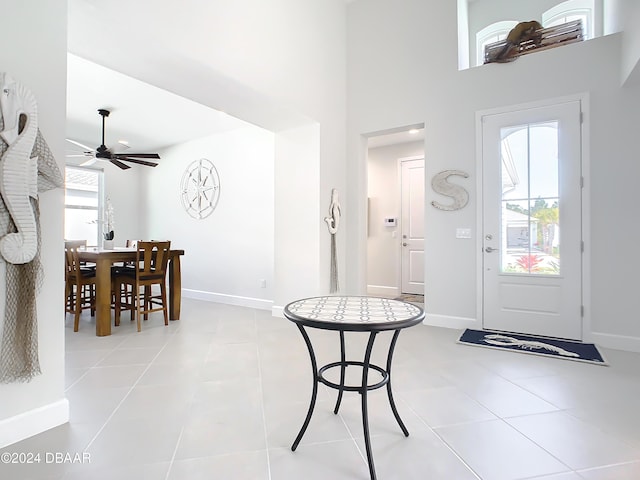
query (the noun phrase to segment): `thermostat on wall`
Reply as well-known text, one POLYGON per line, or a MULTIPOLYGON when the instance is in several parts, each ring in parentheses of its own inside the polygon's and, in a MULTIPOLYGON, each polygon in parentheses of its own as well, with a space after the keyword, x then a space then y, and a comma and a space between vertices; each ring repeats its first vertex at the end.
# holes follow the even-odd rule
POLYGON ((397 224, 397 219, 392 217, 385 217, 383 221, 385 227, 395 227, 397 224))

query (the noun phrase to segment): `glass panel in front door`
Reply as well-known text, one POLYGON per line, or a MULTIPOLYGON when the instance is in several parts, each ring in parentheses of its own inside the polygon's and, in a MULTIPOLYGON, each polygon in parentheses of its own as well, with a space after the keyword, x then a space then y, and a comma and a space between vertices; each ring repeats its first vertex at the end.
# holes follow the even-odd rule
POLYGON ((501 149, 502 165, 501 169, 502 187, 501 230, 501 273, 507 273, 531 275, 560 275, 560 254, 558 132, 558 121, 542 122, 501 128, 501 149))

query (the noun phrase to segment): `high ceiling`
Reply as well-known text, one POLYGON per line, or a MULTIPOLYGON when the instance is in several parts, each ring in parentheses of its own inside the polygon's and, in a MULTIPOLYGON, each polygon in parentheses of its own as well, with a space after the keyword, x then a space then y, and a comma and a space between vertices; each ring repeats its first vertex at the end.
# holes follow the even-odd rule
MULTIPOLYGON (((145 29, 156 30, 173 21, 174 9, 168 9, 161 15, 154 16, 155 23, 148 23, 142 4, 120 0, 101 1, 97 0, 69 0, 69 50, 80 55, 68 54, 67 137, 93 149, 101 144, 101 119, 97 109, 108 109, 112 113, 106 120, 106 145, 113 148, 121 139, 128 142, 130 152, 155 152, 161 148, 204 136, 231 130, 249 124, 192 100, 188 99, 113 70, 118 67, 140 78, 159 78, 157 85, 163 85, 162 70, 158 68, 158 58, 164 59, 163 51, 168 45, 145 44, 145 50, 135 41, 146 38, 145 29), (97 21, 110 25, 109 42, 102 42, 92 29, 97 21), (146 61, 131 63, 137 52, 139 58, 146 57, 146 61), (110 68, 88 61, 83 56, 102 62, 110 68), (136 23, 136 18, 145 18, 145 22, 136 23)), ((264 101, 259 92, 248 90, 242 85, 230 84, 207 65, 196 64, 184 55, 174 54, 166 67, 191 72, 191 78, 200 78, 201 71, 206 81, 192 83, 188 96, 219 108, 229 108, 237 116, 249 119, 257 124, 275 131, 307 120, 281 106, 264 101), (203 94, 202 84, 209 85, 203 94)), ((397 132, 386 132, 394 135, 368 139, 371 147, 418 139, 416 136, 400 139, 397 132)), ((84 149, 68 144, 67 154, 80 154, 84 149)), ((85 159, 81 157, 67 160, 71 163, 82 163, 85 159)))
MULTIPOLYGON (((204 136, 227 131, 247 125, 245 122, 223 113, 70 54, 68 59, 67 116, 67 137, 94 149, 101 144, 101 118, 97 111, 100 107, 112 112, 106 120, 106 146, 112 147, 122 140, 127 141, 131 152, 154 152, 161 148, 204 136)), ((82 149, 69 144, 67 153, 79 153, 82 149)))

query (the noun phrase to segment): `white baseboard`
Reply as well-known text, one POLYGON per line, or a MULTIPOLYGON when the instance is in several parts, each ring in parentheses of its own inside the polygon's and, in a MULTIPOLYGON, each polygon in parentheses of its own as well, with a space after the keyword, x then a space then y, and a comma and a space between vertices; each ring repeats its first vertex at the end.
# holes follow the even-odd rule
POLYGON ((591 338, 593 342, 599 346, 616 350, 620 350, 638 353, 640 353, 640 337, 632 337, 608 334, 595 332, 591 332, 591 338))
POLYGON ((274 301, 269 300, 247 297, 195 290, 187 289, 182 289, 182 297, 225 304, 242 306, 265 310, 271 310, 274 301))
POLYGON ((282 306, 272 306, 271 310, 272 312, 272 316, 282 318, 284 318, 284 307, 282 306))
POLYGON ((393 298, 397 297, 401 295, 400 289, 396 287, 383 286, 377 285, 367 285, 367 295, 376 296, 380 296, 384 297, 393 298))
POLYGON ((464 329, 466 328, 479 329, 482 327, 475 318, 450 316, 446 315, 425 313, 425 319, 423 322, 424 325, 456 329, 464 329))
POLYGON ((58 401, 5 419, 0 421, 0 449, 40 433, 68 422, 69 420, 69 401, 65 398, 58 401))

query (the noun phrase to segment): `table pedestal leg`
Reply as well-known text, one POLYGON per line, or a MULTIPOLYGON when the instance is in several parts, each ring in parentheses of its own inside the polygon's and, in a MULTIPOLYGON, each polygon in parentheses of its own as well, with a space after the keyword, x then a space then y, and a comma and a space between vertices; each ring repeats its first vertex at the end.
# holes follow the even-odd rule
POLYGON ((310 356, 313 374, 313 388, 312 395, 308 411, 304 422, 291 448, 292 451, 295 451, 303 436, 310 422, 316 402, 318 387, 318 372, 316 359, 312 345, 307 333, 300 324, 296 324, 303 337, 309 352, 310 356))
POLYGON ((111 334, 111 314, 110 310, 111 302, 111 267, 112 263, 110 259, 99 256, 96 262, 96 336, 107 336, 111 334))
POLYGON ((388 381, 386 387, 389 400, 391 408, 396 419, 405 436, 408 437, 409 433, 407 429, 401 419, 397 410, 394 400, 392 392, 391 383, 391 369, 393 353, 395 348, 396 342, 400 332, 400 330, 395 330, 389 349, 386 367, 386 371, 388 376, 388 381))
POLYGON ((361 388, 362 418, 365 444, 371 480, 376 480, 376 476, 371 447, 369 427, 368 416, 367 394, 368 390, 368 375, 370 360, 374 342, 377 332, 371 332, 369 338, 366 350, 363 364, 363 368, 361 388))
POLYGON ((181 307, 181 276, 180 255, 175 255, 169 262, 169 316, 170 320, 179 320, 181 307))
POLYGON ((345 348, 344 331, 339 331, 340 336, 341 358, 340 387, 336 403, 334 410, 334 414, 338 413, 342 398, 343 394, 346 367, 345 360, 346 362, 345 348))
MULTIPOLYGON (((391 370, 393 355, 400 330, 395 331, 389 347, 386 365, 386 371, 375 365, 371 368, 371 357, 376 336, 378 332, 370 332, 369 338, 362 363, 358 362, 346 362, 344 332, 340 330, 341 361, 329 364, 318 371, 316 357, 309 336, 302 325, 296 324, 302 335, 309 352, 313 376, 313 389, 310 403, 306 417, 302 426, 290 449, 295 451, 308 427, 314 410, 317 398, 318 384, 322 382, 339 391, 334 413, 337 415, 344 390, 357 391, 361 396, 361 403, 362 421, 365 445, 370 476, 371 480, 376 480, 376 475, 371 445, 368 415, 368 396, 369 386, 368 382, 369 370, 373 368, 386 376, 386 383, 388 399, 395 418, 405 436, 409 436, 409 432, 401 419, 396 407, 391 388, 391 370), (356 387, 351 386, 345 387, 345 371, 348 364, 353 365, 362 365, 362 380, 360 385, 356 387), (322 371, 339 365, 341 369, 339 385, 329 382, 322 377, 322 371)), ((378 384, 372 385, 371 389, 379 388, 384 385, 384 380, 378 384)))

